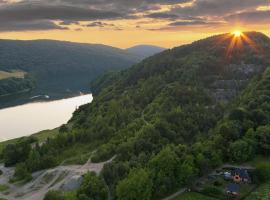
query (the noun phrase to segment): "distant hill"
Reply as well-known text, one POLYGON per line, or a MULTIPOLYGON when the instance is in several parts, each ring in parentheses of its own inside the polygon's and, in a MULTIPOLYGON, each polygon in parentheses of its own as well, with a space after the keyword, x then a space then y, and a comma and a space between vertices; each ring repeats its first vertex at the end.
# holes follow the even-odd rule
MULTIPOLYGON (((59 97, 78 91, 85 91, 90 89, 89 83, 98 76, 108 71, 115 71, 127 68, 142 59, 140 56, 131 54, 124 50, 108 46, 96 44, 86 44, 67 42, 47 40, 21 41, 17 40, 0 40, 0 71, 5 71, 20 70, 27 73, 35 79, 36 83, 36 89, 32 91, 32 95, 41 94, 47 94, 53 97, 59 97)), ((0 100, 0 105, 4 103, 0 100)))
POLYGON ((165 50, 166 50, 165 48, 151 45, 139 45, 131 47, 125 50, 127 51, 127 52, 131 54, 136 55, 142 58, 146 58, 152 56, 165 50))

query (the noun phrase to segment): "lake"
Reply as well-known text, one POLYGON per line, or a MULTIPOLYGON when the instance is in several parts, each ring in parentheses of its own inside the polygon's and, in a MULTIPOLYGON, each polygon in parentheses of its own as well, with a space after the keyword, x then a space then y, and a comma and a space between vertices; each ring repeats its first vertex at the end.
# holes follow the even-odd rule
POLYGON ((84 95, 60 100, 45 102, 40 102, 30 103, 18 106, 8 108, 0 110, 0 141, 3 141, 33 134, 43 130, 53 129, 65 123, 72 117, 72 113, 80 106, 92 102, 93 98, 91 94, 84 95))

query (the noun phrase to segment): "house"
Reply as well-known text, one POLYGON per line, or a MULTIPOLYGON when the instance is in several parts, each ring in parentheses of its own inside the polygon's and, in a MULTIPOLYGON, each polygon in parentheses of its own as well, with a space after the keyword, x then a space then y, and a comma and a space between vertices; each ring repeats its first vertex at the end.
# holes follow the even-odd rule
POLYGON ((234 183, 230 183, 227 187, 226 191, 227 193, 228 194, 233 196, 237 196, 238 195, 240 190, 240 186, 239 185, 234 183))
POLYGON ((250 183, 251 181, 251 179, 247 170, 245 169, 236 169, 232 171, 231 174, 233 179, 235 183, 250 183))

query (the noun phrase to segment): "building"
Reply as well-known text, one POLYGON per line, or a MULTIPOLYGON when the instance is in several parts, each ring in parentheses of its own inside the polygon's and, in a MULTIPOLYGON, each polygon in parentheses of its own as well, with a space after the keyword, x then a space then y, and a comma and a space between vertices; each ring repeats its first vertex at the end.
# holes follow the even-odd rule
POLYGON ((230 183, 227 187, 226 191, 228 195, 237 196, 238 195, 240 190, 240 186, 239 185, 234 183, 230 183))
POLYGON ((248 171, 244 169, 236 169, 232 171, 231 174, 233 179, 235 183, 250 183, 251 181, 248 171))

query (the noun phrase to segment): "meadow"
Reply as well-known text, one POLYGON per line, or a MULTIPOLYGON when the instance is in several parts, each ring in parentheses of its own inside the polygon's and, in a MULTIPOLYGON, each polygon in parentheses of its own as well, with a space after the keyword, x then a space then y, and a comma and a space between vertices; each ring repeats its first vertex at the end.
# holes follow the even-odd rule
POLYGON ((25 72, 17 70, 13 70, 11 71, 0 71, 0 80, 10 78, 25 78, 23 77, 27 74, 25 72))

